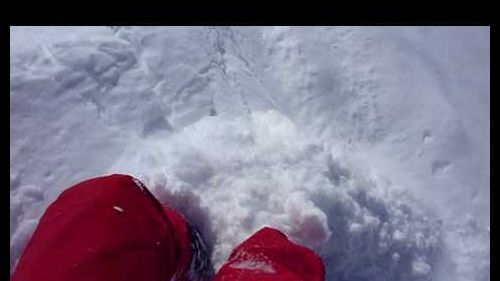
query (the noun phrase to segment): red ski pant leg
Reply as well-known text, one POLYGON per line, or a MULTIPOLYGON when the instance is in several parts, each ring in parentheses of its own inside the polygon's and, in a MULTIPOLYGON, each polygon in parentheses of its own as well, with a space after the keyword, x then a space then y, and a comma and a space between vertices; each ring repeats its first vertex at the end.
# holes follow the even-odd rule
POLYGON ((50 205, 41 218, 35 231, 11 277, 11 281, 70 281, 115 281, 135 280, 150 281, 166 281, 184 267, 189 259, 189 243, 186 239, 186 223, 176 212, 165 212, 153 196, 130 176, 122 175, 112 175, 82 182, 66 190, 50 205))
POLYGON ((265 227, 257 232, 237 247, 232 253, 228 260, 222 267, 217 274, 214 281, 236 280, 245 281, 324 281, 324 266, 321 259, 313 252, 305 247, 290 242, 284 234, 273 228, 265 227))

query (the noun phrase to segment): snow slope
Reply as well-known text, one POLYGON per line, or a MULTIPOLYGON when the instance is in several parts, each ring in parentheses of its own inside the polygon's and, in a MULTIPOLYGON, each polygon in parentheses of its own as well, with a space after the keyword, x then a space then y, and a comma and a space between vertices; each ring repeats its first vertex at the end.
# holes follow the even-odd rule
POLYGON ((11 145, 11 270, 45 207, 66 187, 89 177, 112 173, 129 173, 143 180, 162 202, 172 204, 200 228, 210 246, 216 269, 227 258, 232 248, 260 227, 268 225, 281 229, 293 239, 314 249, 325 261, 328 280, 490 280, 489 245, 490 178, 489 153, 489 74, 489 27, 368 28, 332 27, 77 27, 11 27, 10 141, 11 145))

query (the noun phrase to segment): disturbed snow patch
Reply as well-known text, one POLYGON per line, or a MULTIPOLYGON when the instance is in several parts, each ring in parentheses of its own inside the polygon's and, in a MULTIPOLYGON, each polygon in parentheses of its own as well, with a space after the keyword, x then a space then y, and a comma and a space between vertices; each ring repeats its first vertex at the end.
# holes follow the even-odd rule
POLYGON ((203 118, 177 134, 141 139, 142 143, 134 145, 110 171, 129 172, 142 179, 164 203, 170 204, 182 212, 199 227, 210 245, 213 260, 218 268, 225 261, 234 247, 258 229, 266 225, 278 228, 288 234, 293 241, 310 247, 320 254, 325 262, 328 280, 430 280, 433 273, 433 266, 440 242, 440 224, 427 214, 406 195, 365 170, 354 169, 347 156, 335 147, 322 143, 313 143, 286 117, 276 111, 264 112, 255 111, 247 116, 212 116, 203 118), (143 148, 137 153, 136 147, 143 148))

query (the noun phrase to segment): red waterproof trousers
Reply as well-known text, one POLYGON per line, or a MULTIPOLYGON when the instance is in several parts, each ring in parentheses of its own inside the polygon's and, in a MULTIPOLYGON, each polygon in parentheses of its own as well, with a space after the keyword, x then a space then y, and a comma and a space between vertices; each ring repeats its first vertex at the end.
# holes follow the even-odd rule
MULTIPOLYGON (((170 208, 162 206, 139 181, 128 175, 113 175, 87 180, 67 189, 47 208, 11 276, 11 281, 91 281, 123 281, 127 280, 156 281, 167 281, 171 280, 188 281, 201 280, 190 266, 194 255, 187 224, 183 217, 170 208)), ((277 230, 266 227, 257 232, 237 247, 213 279, 217 281, 229 280, 324 281, 324 267, 320 258, 309 249, 290 242, 284 234, 277 230)))

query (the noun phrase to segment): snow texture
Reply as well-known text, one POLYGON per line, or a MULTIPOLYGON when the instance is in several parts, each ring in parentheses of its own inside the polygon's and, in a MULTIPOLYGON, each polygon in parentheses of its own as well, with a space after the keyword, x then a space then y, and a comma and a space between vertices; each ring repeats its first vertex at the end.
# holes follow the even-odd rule
MULTIPOLYGON (((11 271, 44 210, 64 188, 87 178, 112 173, 129 173, 143 181, 161 201, 178 209, 201 231, 207 241, 216 269, 221 266, 235 246, 261 227, 272 226, 284 231, 292 240, 310 247, 324 259, 328 280, 387 280, 490 281, 490 157, 490 87, 490 31, 488 27, 363 27, 11 27, 10 46, 10 109, 11 271)), ((235 266, 270 269, 253 262, 235 266)))

